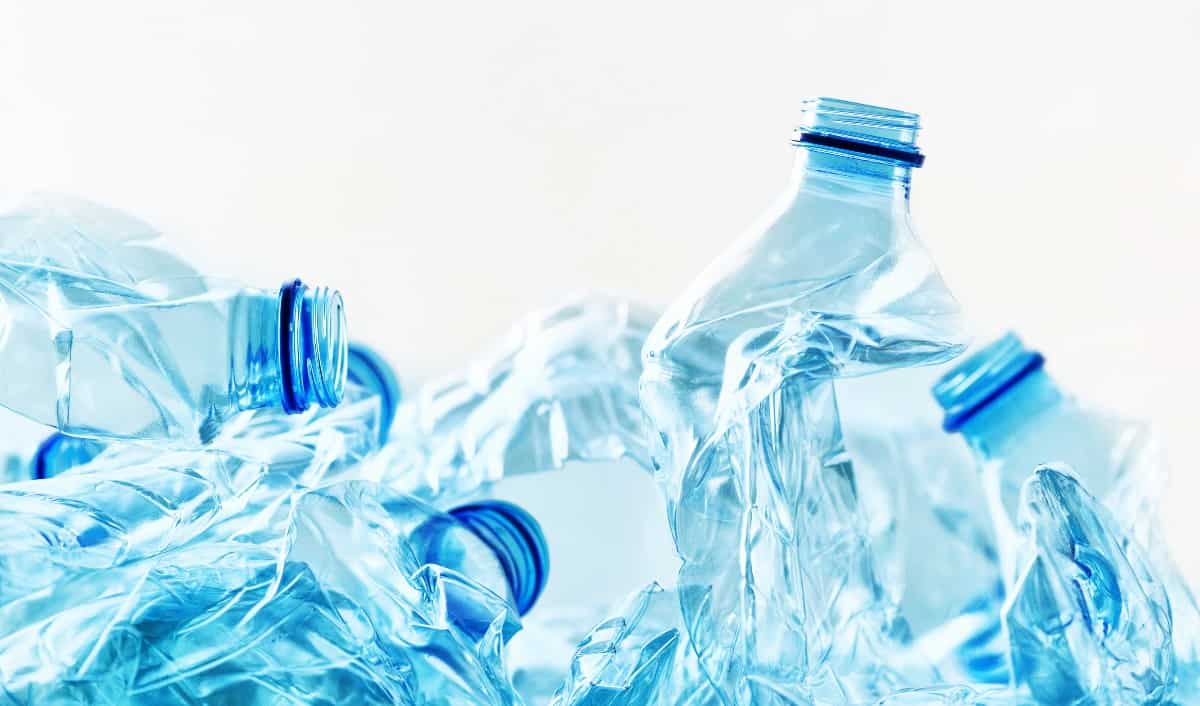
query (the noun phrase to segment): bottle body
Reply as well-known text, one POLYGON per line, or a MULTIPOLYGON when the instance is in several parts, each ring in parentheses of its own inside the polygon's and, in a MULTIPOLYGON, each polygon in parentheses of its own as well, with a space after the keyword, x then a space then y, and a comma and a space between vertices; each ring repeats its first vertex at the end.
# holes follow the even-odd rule
POLYGON ((504 683, 495 679, 502 640, 519 626, 510 589, 495 577, 504 550, 485 557, 494 544, 456 531, 455 521, 412 499, 392 495, 375 484, 351 481, 296 494, 284 525, 268 537, 254 535, 199 542, 181 550, 61 580, 34 598, 0 604, 0 623, 7 633, 0 643, 0 669, 15 703, 44 703, 53 699, 140 704, 275 704, 281 697, 305 703, 469 703, 505 703, 504 683), (451 546, 472 556, 457 568, 479 570, 492 589, 457 570, 428 563, 425 557, 452 558, 451 546), (470 607, 471 620, 460 624, 455 608, 470 607), (451 527, 429 532, 430 522, 451 527), (473 630, 488 616, 482 632, 473 630))
POLYGON ((277 293, 199 277, 149 241, 106 231, 113 218, 85 218, 75 212, 100 208, 72 202, 65 217, 56 201, 23 206, 0 217, 0 363, 10 372, 0 384, 0 404, 34 420, 75 436, 205 443, 238 411, 276 405, 295 412, 312 404, 333 405, 339 401, 345 374, 345 327, 340 295, 329 290, 287 286, 277 293), (85 249, 83 253, 69 251, 59 240, 65 231, 75 235, 65 241, 85 249))
POLYGON ((1165 480, 1164 464, 1148 426, 1089 406, 1061 390, 1044 370, 1041 354, 1027 350, 1015 335, 1010 333, 964 360, 937 383, 933 394, 947 411, 946 429, 960 433, 971 449, 987 499, 998 546, 1000 562, 1008 582, 1015 576, 1015 557, 1023 540, 1018 528, 1018 511, 1022 488, 1033 468, 1050 463, 1063 463, 1075 469, 1088 492, 1104 500, 1137 537, 1146 536, 1151 519, 1144 511, 1155 504, 1165 480))
POLYGON ((852 699, 871 700, 894 675, 887 655, 897 652, 894 641, 906 632, 881 587, 838 418, 833 379, 946 360, 961 350, 958 307, 910 229, 907 204, 910 168, 921 161, 914 144, 916 115, 834 100, 811 100, 798 136, 797 169, 784 198, 755 226, 721 255, 659 320, 643 348, 642 403, 657 435, 654 461, 668 498, 668 514, 681 559, 677 590, 699 663, 727 704, 778 704, 810 701, 829 675, 834 674, 852 699))

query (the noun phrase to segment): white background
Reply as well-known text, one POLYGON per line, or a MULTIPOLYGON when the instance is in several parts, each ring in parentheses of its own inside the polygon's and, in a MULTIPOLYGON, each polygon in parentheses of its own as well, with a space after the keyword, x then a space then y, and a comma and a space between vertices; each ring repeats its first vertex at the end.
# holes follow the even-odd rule
POLYGON ((44 187, 81 193, 144 216, 210 271, 271 288, 293 275, 343 290, 354 335, 381 348, 409 381, 455 366, 528 308, 552 303, 566 291, 596 287, 630 293, 660 306, 769 203, 787 177, 792 152, 787 140, 801 97, 826 94, 921 112, 928 163, 914 178, 913 207, 920 232, 981 334, 1014 327, 1047 355, 1053 375, 1080 394, 1155 420, 1169 441, 1175 474, 1168 509, 1171 535, 1189 572, 1200 577, 1197 462, 1197 240, 1200 223, 1200 97, 1200 4, 1192 2, 866 2, 850 0, 730 3, 518 0, 509 2, 179 3, 6 3, 0 10, 0 187, 44 187))

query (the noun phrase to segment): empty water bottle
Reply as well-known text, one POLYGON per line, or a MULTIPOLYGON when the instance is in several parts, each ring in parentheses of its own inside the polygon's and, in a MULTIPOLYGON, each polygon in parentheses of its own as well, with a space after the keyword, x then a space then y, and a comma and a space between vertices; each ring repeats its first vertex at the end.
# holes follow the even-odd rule
POLYGON ((201 278, 159 245, 152 229, 121 213, 68 197, 35 196, 7 205, 0 213, 0 362, 6 373, 0 384, 0 404, 68 434, 100 438, 170 440, 189 443, 210 442, 229 418, 243 410, 273 407, 296 413, 313 405, 334 406, 340 401, 346 373, 346 324, 340 294, 327 288, 309 288, 296 279, 276 291, 245 288, 236 283, 201 278))
POLYGON ((1026 539, 1016 581, 1006 606, 1004 617, 1011 646, 1013 681, 1041 704, 1153 705, 1171 703, 1175 680, 1170 603, 1165 591, 1138 547, 1099 500, 1085 490, 1073 472, 1065 466, 1043 466, 1028 479, 1021 494, 1019 516, 1026 539))
POLYGON ((545 580, 548 561, 538 523, 516 506, 487 501, 444 513, 370 483, 345 482, 298 494, 283 526, 269 538, 201 542, 186 549, 75 576, 0 606, 0 675, 8 703, 232 704, 343 703, 433 705, 452 703, 509 705, 517 701, 503 669, 499 647, 519 626, 517 615, 532 606, 545 580))
MULTIPOLYGON (((395 373, 381 356, 362 344, 351 343, 348 348, 347 382, 344 398, 357 404, 367 397, 376 397, 379 410, 371 424, 378 428, 380 446, 386 441, 401 392, 395 373)), ((90 462, 109 446, 98 439, 65 435, 55 431, 38 446, 32 461, 31 476, 38 479, 52 477, 90 462)), ((235 425, 227 424, 217 438, 210 442, 211 447, 226 448, 231 444, 221 442, 236 439, 243 441, 291 433, 324 415, 319 412, 296 415, 287 414, 281 410, 265 409, 235 425)))
POLYGON ((702 666, 728 704, 805 704, 837 692, 843 698, 869 700, 907 680, 888 660, 907 633, 875 572, 867 525, 858 505, 854 473, 843 446, 832 379, 946 360, 962 350, 958 307, 911 230, 908 209, 911 170, 924 160, 916 145, 917 115, 823 97, 807 102, 794 140, 798 162, 790 188, 760 223, 719 257, 656 324, 643 350, 642 403, 656 431, 654 459, 666 489, 674 537, 682 559, 678 588, 684 617, 702 666))
MULTIPOLYGON (((1044 370, 1043 354, 1027 349, 1016 335, 1010 332, 958 364, 937 383, 932 392, 945 411, 944 429, 962 434, 970 446, 988 502, 1006 583, 1017 579, 1017 555, 1024 542, 1017 519, 1021 490, 1030 469, 1046 463, 1063 463, 1075 469, 1088 493, 1102 499, 1122 529, 1148 558, 1158 579, 1166 586, 1174 612, 1177 657, 1184 686, 1200 691, 1200 613, 1194 595, 1172 560, 1160 526, 1158 504, 1167 482, 1166 466, 1161 449, 1148 425, 1084 403, 1062 390, 1044 370)), ((1004 640, 996 623, 971 639, 971 659, 984 659, 984 647, 997 654, 996 642, 1004 640)), ((996 612, 1002 596, 997 594, 990 610, 996 612)))

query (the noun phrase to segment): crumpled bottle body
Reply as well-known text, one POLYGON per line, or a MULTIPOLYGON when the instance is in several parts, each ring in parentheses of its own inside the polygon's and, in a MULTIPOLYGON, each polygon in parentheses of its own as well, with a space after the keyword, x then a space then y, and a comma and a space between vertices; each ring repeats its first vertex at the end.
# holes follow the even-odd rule
POLYGON ((894 642, 908 636, 878 579, 858 501, 853 470, 844 450, 832 381, 836 378, 946 360, 961 351, 958 308, 908 227, 905 196, 896 184, 864 183, 855 177, 807 172, 801 167, 792 189, 764 221, 723 254, 657 323, 643 351, 642 402, 661 442, 654 455, 667 494, 674 537, 682 559, 678 588, 685 618, 702 666, 729 704, 804 703, 831 693, 854 699, 890 690, 897 678, 888 666, 865 655, 889 651, 894 642))
MULTIPOLYGON (((960 430, 974 452, 974 464, 986 495, 1003 573, 1008 584, 1016 579, 1019 554, 1024 544, 1018 521, 1022 490, 1030 469, 1045 463, 1061 463, 1075 470, 1090 495, 1101 499, 1125 535, 1137 545, 1171 600, 1174 626, 1174 644, 1182 693, 1200 693, 1200 615, 1194 595, 1171 556, 1162 531, 1159 508, 1168 480, 1168 467, 1161 444, 1148 423, 1116 414, 1063 391, 1042 368, 1040 355, 1026 350, 1017 335, 1008 333, 959 363, 934 388, 934 394, 948 411, 948 419, 1003 380, 1009 387, 989 402, 971 411, 960 430), (1011 381, 1013 370, 1023 370, 1023 374, 1011 381)), ((993 612, 998 612, 1002 596, 997 595, 993 612)), ((999 633, 999 618, 992 632, 999 633)))
POLYGON ((389 444, 363 468, 363 476, 444 504, 472 493, 504 476, 558 469, 568 462, 612 460, 627 456, 644 467, 650 467, 636 385, 640 370, 640 348, 654 320, 641 306, 616 296, 590 295, 571 298, 560 306, 531 314, 515 325, 501 343, 460 372, 428 383, 398 408, 389 444))
POLYGON ((1164 588, 1136 544, 1102 503, 1085 489, 1074 472, 1065 466, 1038 467, 1022 489, 1019 522, 1027 537, 1019 574, 1005 606, 1004 617, 1011 646, 1013 681, 1041 704, 1157 704, 1169 702, 1176 682, 1170 603, 1164 588))
POLYGON ((110 446, 92 461, 55 478, 0 485, 0 540, 7 549, 0 559, 0 603, 40 589, 73 574, 114 567, 125 562, 148 558, 184 545, 205 534, 245 532, 265 521, 293 489, 315 486, 351 472, 355 465, 378 447, 378 400, 364 395, 337 407, 288 417, 278 413, 247 414, 209 449, 164 452, 159 449, 126 444, 110 446), (283 418, 291 425, 282 429, 283 418))
POLYGON ((417 527, 438 514, 434 509, 370 483, 348 481, 294 494, 276 510, 273 531, 206 541, 113 568, 82 573, 0 606, 0 677, 12 704, 68 703, 181 704, 373 703, 421 706, 444 703, 519 704, 506 679, 499 650, 517 622, 510 601, 456 573, 421 562, 422 549, 411 541, 417 527), (462 630, 448 611, 452 596, 494 616, 491 625, 479 636, 462 630))

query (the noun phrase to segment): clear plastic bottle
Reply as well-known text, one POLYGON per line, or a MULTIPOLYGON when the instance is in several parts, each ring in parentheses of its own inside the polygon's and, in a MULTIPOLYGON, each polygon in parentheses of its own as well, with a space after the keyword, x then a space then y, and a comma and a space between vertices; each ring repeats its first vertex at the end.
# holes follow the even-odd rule
POLYGON ((333 406, 340 402, 346 373, 346 328, 341 296, 336 291, 292 281, 275 291, 246 288, 236 283, 202 278, 158 244, 154 230, 123 214, 70 197, 34 196, 0 207, 0 363, 7 372, 0 386, 0 404, 70 435, 112 439, 170 440, 190 444, 210 442, 229 418, 244 410, 275 406, 293 414, 314 405, 333 406))
POLYGON ((908 205, 911 169, 924 161, 915 143, 919 119, 915 114, 822 97, 807 102, 796 134, 797 162, 790 187, 762 220, 714 261, 658 321, 644 346, 641 400, 654 429, 654 460, 667 494, 673 533, 682 561, 677 587, 685 620, 702 667, 729 705, 809 703, 833 695, 866 701, 886 693, 910 675, 897 673, 887 657, 908 634, 876 573, 867 524, 859 507, 854 471, 842 444, 833 379, 947 360, 963 350, 959 309, 911 228, 908 205))
POLYGON ((518 507, 493 501, 456 508, 447 514, 371 483, 351 481, 297 494, 282 523, 268 538, 256 535, 201 542, 166 554, 68 578, 41 591, 0 605, 0 674, 9 703, 234 704, 253 706, 284 703, 432 704, 436 703, 509 704, 517 701, 503 671, 499 648, 521 626, 517 617, 535 602, 547 576, 548 558, 538 522, 518 507))
MULTIPOLYGON (((378 427, 380 446, 386 442, 401 393, 396 374, 381 356, 364 345, 351 342, 348 348, 347 385, 344 398, 358 403, 367 397, 377 397, 379 409, 374 425, 378 427)), ((96 439, 66 435, 55 431, 38 446, 29 465, 31 478, 38 479, 53 477, 86 464, 110 446, 96 439)), ((260 415, 274 418, 254 420, 260 422, 231 427, 227 425, 222 432, 221 437, 239 437, 244 440, 291 433, 303 426, 314 422, 315 414, 291 415, 279 410, 259 410, 260 415)), ((215 440, 210 446, 223 446, 220 440, 215 440)))
MULTIPOLYGON (((1163 452, 1149 425, 1091 405, 1063 391, 1045 371, 1043 355, 1027 348, 1015 334, 1010 332, 959 363, 935 384, 932 393, 944 410, 944 430, 962 435, 972 451, 994 529, 1004 583, 1009 586, 1017 578, 1019 554, 1024 543, 1018 519, 1021 492, 1030 470, 1043 464, 1062 463, 1074 469, 1087 493, 1101 499, 1126 534, 1138 544, 1169 594, 1176 631, 1175 646, 1181 681, 1188 690, 1200 690, 1200 613, 1193 593, 1171 558, 1159 520, 1159 502, 1167 483, 1167 468, 1163 452)), ((997 621, 967 644, 968 660, 1001 660, 996 643, 1003 639, 997 621)), ((1004 593, 998 591, 985 606, 982 595, 978 607, 996 614, 1004 593)))
POLYGON ((1015 555, 1023 542, 1016 522, 1021 490, 1032 469, 1047 463, 1064 463, 1077 470, 1083 483, 1090 493, 1105 500, 1131 529, 1153 519, 1141 516, 1143 510, 1153 506, 1161 493, 1165 473, 1163 460, 1148 425, 1089 406, 1063 391, 1044 370, 1044 356, 1026 348, 1015 334, 1010 332, 959 363, 937 382, 932 393, 945 412, 943 427, 946 432, 961 434, 973 452, 989 505, 1005 577, 1015 576, 1015 555))

